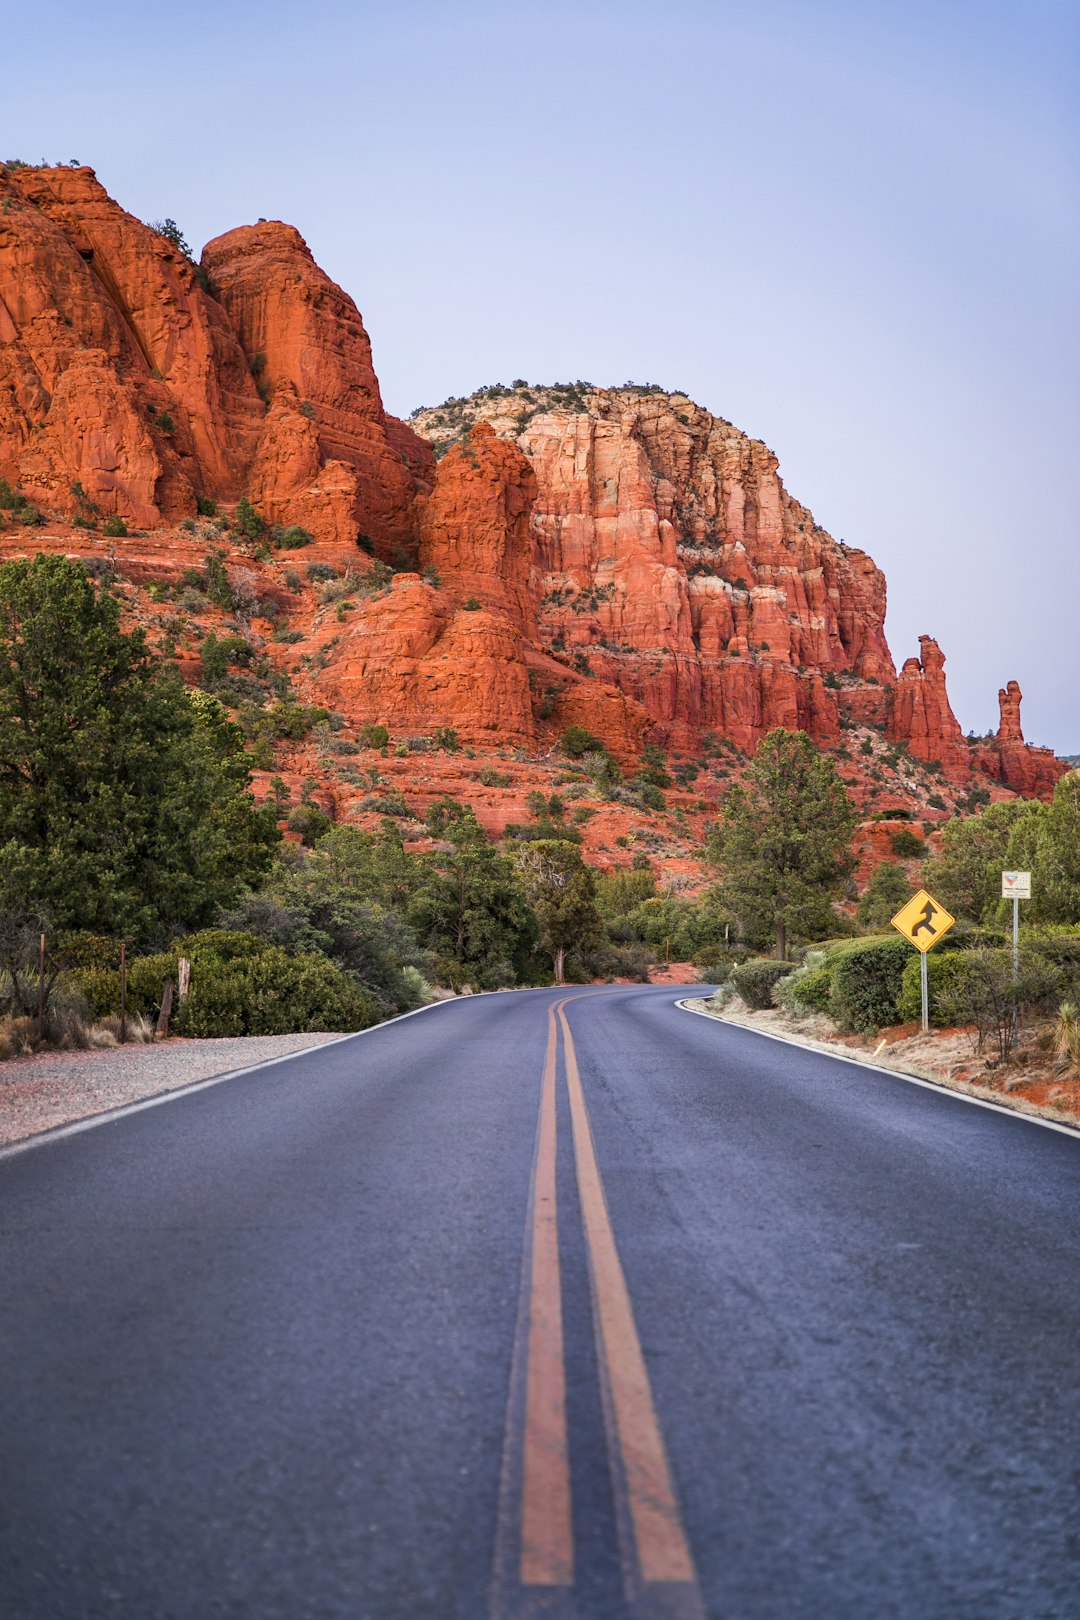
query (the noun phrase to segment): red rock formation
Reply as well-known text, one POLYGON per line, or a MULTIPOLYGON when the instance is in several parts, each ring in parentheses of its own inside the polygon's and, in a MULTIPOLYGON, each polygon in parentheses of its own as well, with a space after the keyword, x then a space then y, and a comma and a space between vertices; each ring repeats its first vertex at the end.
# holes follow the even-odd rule
MULTIPOLYGON (((804 725, 823 741, 839 735, 838 699, 822 681, 826 671, 842 671, 859 682, 892 680, 893 667, 884 638, 885 581, 866 555, 838 546, 783 489, 772 453, 682 397, 630 390, 591 390, 584 409, 558 402, 550 391, 529 391, 533 409, 523 411, 521 394, 470 400, 463 420, 489 420, 501 436, 514 438, 532 461, 538 484, 534 521, 546 580, 541 622, 543 638, 581 650, 596 675, 644 704, 672 743, 692 747, 700 729, 715 729, 749 747, 772 725, 804 725)), ((417 417, 420 429, 438 438, 439 411, 417 417)))
POLYGON ((439 464, 434 490, 420 508, 420 559, 423 566, 434 568, 442 584, 458 601, 473 600, 508 617, 526 636, 535 636, 540 578, 531 527, 532 508, 537 486, 531 464, 515 445, 497 438, 488 423, 479 421, 466 443, 450 451, 439 464))
MULTIPOLYGON (((275 221, 233 230, 207 244, 201 259, 214 293, 231 317, 250 365, 265 396, 272 399, 283 384, 291 393, 293 408, 310 416, 314 435, 286 433, 272 411, 258 457, 260 497, 271 511, 292 513, 306 506, 311 514, 327 505, 320 491, 308 503, 302 498, 325 464, 338 463, 355 472, 355 490, 348 505, 353 536, 365 534, 384 558, 415 547, 416 472, 433 468, 433 457, 401 422, 387 423, 373 366, 369 339, 354 302, 315 264, 305 241, 293 227, 275 221), (319 462, 312 477, 313 447, 319 462)), ((329 521, 333 539, 340 535, 341 513, 333 501, 329 521)), ((342 499, 349 481, 337 472, 330 479, 342 499)))
POLYGON ((961 729, 948 700, 944 671, 945 659, 936 641, 927 634, 920 638, 920 657, 908 659, 902 667, 893 696, 887 729, 890 739, 904 743, 915 756, 925 761, 938 760, 946 772, 967 774, 970 760, 961 729))
POLYGON ((115 205, 88 168, 0 169, 0 380, 0 468, 58 508, 73 509, 70 485, 77 481, 104 510, 152 521, 194 510, 194 489, 226 500, 239 496, 264 412, 226 314, 199 286, 194 266, 170 242, 115 205), (93 364, 61 386, 65 374, 83 351, 93 351, 93 364), (47 443, 39 454, 35 440, 43 428, 47 443))
POLYGON ((390 591, 365 602, 347 623, 317 683, 323 699, 348 714, 354 722, 384 723, 395 731, 424 733, 443 726, 454 729, 463 741, 521 746, 531 743, 535 735, 523 637, 505 616, 482 610, 457 610, 448 596, 410 574, 396 576, 390 591))
POLYGON ((1022 693, 1018 683, 1012 679, 998 694, 1000 721, 995 738, 988 744, 979 749, 977 763, 983 771, 1023 797, 1050 798, 1056 784, 1069 768, 1063 760, 1057 759, 1051 750, 1035 747, 1024 742, 1020 716, 1022 693))
MULTIPOLYGON (((441 578, 436 591, 411 574, 331 626, 306 596, 304 636, 326 656, 318 687, 353 719, 384 719, 400 732, 448 726, 477 744, 549 747, 565 724, 583 724, 631 766, 645 736, 694 754, 709 730, 749 749, 772 726, 801 727, 826 746, 839 741, 841 724, 887 731, 963 791, 986 779, 995 793, 1050 793, 1064 765, 1023 742, 1016 683, 1002 691, 999 734, 981 745, 965 744, 947 698, 941 651, 928 636, 897 678, 884 634, 885 580, 868 556, 832 539, 784 489, 773 453, 681 395, 644 388, 493 389, 402 423, 384 413, 367 335, 354 302, 317 267, 298 232, 276 221, 235 230, 208 245, 200 270, 171 243, 112 203, 88 168, 0 168, 0 472, 51 512, 119 514, 143 528, 195 514, 197 495, 230 503, 246 493, 269 522, 308 528, 319 542, 307 560, 354 563, 360 535, 395 566, 418 557, 441 578), (431 440, 448 450, 436 469, 431 440)), ((873 769, 848 761, 853 791, 882 803, 918 790, 872 743, 873 769)), ((82 546, 85 535, 27 531, 38 545, 82 546)), ((188 527, 197 562, 211 536, 188 527)), ((311 679, 297 654, 296 679, 311 679)))

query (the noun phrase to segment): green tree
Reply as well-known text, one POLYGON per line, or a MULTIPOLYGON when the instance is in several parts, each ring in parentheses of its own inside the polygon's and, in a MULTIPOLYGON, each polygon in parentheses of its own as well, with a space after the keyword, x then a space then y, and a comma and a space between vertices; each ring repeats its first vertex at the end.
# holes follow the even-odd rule
POLYGON ((417 885, 406 912, 422 944, 433 954, 440 977, 457 989, 467 984, 480 989, 496 988, 529 977, 529 958, 536 936, 536 925, 523 884, 511 861, 491 843, 472 810, 446 797, 430 807, 427 820, 432 831, 446 847, 423 857, 417 885))
POLYGON ((819 753, 805 733, 775 729, 762 739, 742 783, 728 788, 723 801, 723 823, 716 836, 716 852, 723 870, 722 899, 750 933, 774 937, 776 957, 786 959, 788 934, 820 938, 834 923, 831 901, 840 896, 853 864, 850 846, 856 815, 830 755, 819 753))
POLYGON ((214 697, 186 691, 176 671, 150 654, 141 631, 121 632, 118 603, 105 591, 97 591, 81 566, 57 555, 0 565, 0 913, 44 913, 52 927, 147 940, 176 928, 199 926, 267 868, 277 836, 272 813, 255 809, 249 790, 249 769, 241 734, 214 697))
POLYGON ((1058 781, 1052 801, 1038 821, 1033 853, 1029 859, 1020 860, 1019 836, 1010 840, 1009 867, 1033 870, 1033 921, 1068 924, 1080 923, 1080 772, 1073 771, 1058 781))
POLYGON ((227 918, 227 927, 247 930, 288 951, 319 952, 350 973, 375 997, 384 1013, 414 1006, 422 995, 421 976, 431 967, 406 916, 409 901, 423 879, 421 860, 405 852, 392 822, 387 822, 376 837, 353 827, 336 827, 325 834, 311 854, 289 851, 278 861, 263 889, 248 896, 227 918))
POLYGON ((894 862, 882 861, 874 870, 858 903, 856 910, 857 921, 866 929, 879 929, 888 926, 892 918, 913 892, 912 885, 902 868, 894 862))
POLYGON ((563 984, 566 954, 573 949, 586 950, 598 944, 603 937, 603 924, 597 907, 594 878, 577 845, 563 840, 551 839, 530 842, 517 848, 516 863, 533 908, 539 928, 539 945, 551 956, 556 984, 563 984))
POLYGON ((1047 807, 1033 802, 1017 800, 993 804, 976 817, 951 819, 942 830, 941 854, 928 864, 923 880, 927 889, 960 919, 976 922, 993 921, 1001 895, 1001 870, 1010 868, 1010 847, 1014 855, 1031 850, 1047 807))

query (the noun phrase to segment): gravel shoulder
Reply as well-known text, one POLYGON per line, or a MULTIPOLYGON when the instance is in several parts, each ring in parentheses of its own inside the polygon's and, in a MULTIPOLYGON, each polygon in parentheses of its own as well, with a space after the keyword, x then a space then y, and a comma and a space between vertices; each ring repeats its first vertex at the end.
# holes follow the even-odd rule
POLYGON ((309 1033, 272 1036, 209 1039, 175 1039, 159 1044, 141 1044, 98 1050, 41 1053, 0 1064, 0 1146, 8 1145, 47 1131, 151 1096, 272 1059, 321 1045, 338 1038, 333 1034, 309 1033))

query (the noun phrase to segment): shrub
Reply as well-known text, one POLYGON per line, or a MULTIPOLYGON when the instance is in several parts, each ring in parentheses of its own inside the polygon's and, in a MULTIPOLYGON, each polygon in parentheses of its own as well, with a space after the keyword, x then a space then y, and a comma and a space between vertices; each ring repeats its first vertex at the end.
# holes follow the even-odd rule
POLYGON ((450 727, 443 726, 436 729, 434 736, 435 746, 444 752, 455 753, 460 751, 461 746, 457 731, 450 727))
POLYGON ((326 811, 316 804, 304 801, 292 809, 288 817, 287 824, 290 831, 300 834, 304 847, 314 847, 320 837, 324 836, 334 825, 332 818, 326 811))
POLYGON ((943 1011, 950 1023, 974 1024, 978 1031, 978 1045, 980 1050, 989 1038, 995 1043, 999 1060, 1007 1059, 1014 1042, 1014 1020, 1023 1012, 1051 1002, 1061 983, 1060 971, 1040 956, 1025 949, 1020 952, 1019 969, 1015 979, 1011 949, 976 947, 960 954, 950 986, 942 996, 943 1011))
POLYGON ((584 728, 573 725, 565 730, 560 740, 560 744, 564 752, 571 758, 578 759, 589 753, 605 754, 604 746, 602 742, 584 728))
POLYGON ((367 724, 359 727, 359 736, 365 746, 378 749, 385 748, 389 742, 389 732, 387 726, 380 724, 367 724))
POLYGON ((127 527, 122 517, 114 515, 105 518, 102 523, 101 532, 104 537, 114 538, 125 537, 128 533, 127 527))
POLYGON ((247 498, 243 496, 236 506, 233 521, 234 528, 242 538, 252 543, 256 543, 262 538, 264 527, 263 520, 247 498))
POLYGON ((831 1013, 841 1027, 859 1032, 870 1032, 899 1022, 897 1004, 905 968, 909 963, 911 947, 902 938, 865 941, 837 954, 832 969, 831 1013))
POLYGON ((324 563, 316 562, 308 565, 306 570, 308 579, 313 583, 323 582, 337 578, 337 570, 331 565, 324 563))
POLYGON ((1052 1033, 1053 1049, 1057 1056, 1063 1059, 1072 1067, 1080 1067, 1080 1020, 1075 1004, 1064 1000, 1058 1009, 1052 1033))
POLYGON ((304 528, 296 525, 285 528, 276 525, 271 532, 271 543, 274 548, 279 550, 304 548, 314 543, 314 536, 304 528))
POLYGON ((831 1013, 832 969, 828 964, 824 964, 799 971, 782 984, 782 993, 777 993, 777 1000, 791 1011, 831 1013))
POLYGON ((794 964, 767 959, 755 958, 732 969, 729 983, 751 1011, 761 1011, 769 1009, 775 1005, 774 990, 779 981, 794 972, 794 964))
MULTIPOLYGON (((176 982, 178 956, 184 954, 192 961, 191 993, 183 1004, 174 1003, 173 1033, 202 1037, 364 1029, 379 1020, 377 1001, 355 978, 318 953, 290 954, 248 932, 209 929, 183 940, 169 953, 133 959, 128 966, 127 1007, 131 1017, 156 1018, 166 977, 176 982)), ((97 1018, 119 1013, 119 970, 84 969, 70 976, 97 1018)))
POLYGON ((217 505, 215 500, 197 493, 196 498, 196 505, 198 515, 211 518, 217 516, 217 505))
POLYGON ((893 834, 890 840, 891 848, 894 854, 902 858, 922 858, 927 854, 925 842, 909 829, 902 828, 893 834))

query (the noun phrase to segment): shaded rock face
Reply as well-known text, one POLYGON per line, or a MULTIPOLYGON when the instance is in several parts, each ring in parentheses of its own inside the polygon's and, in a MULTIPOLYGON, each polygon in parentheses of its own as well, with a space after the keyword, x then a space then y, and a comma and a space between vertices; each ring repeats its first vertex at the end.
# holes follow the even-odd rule
POLYGON ((488 423, 479 422, 465 445, 453 449, 440 463, 433 491, 420 508, 420 562, 435 570, 443 584, 460 600, 472 600, 509 618, 522 634, 535 638, 540 590, 540 560, 531 518, 538 485, 531 463, 514 444, 497 438, 488 423))
POLYGON ((233 230, 207 244, 201 259, 213 292, 230 316, 250 367, 264 395, 277 403, 279 393, 287 394, 288 404, 271 411, 258 454, 258 493, 270 521, 299 522, 325 511, 335 535, 348 527, 368 537, 379 556, 415 555, 415 498, 418 479, 434 470, 434 455, 403 423, 388 426, 372 361, 370 341, 354 302, 316 265, 299 231, 277 221, 233 230), (295 420, 303 412, 311 430, 303 433, 295 420), (321 472, 332 468, 318 490, 321 472))

